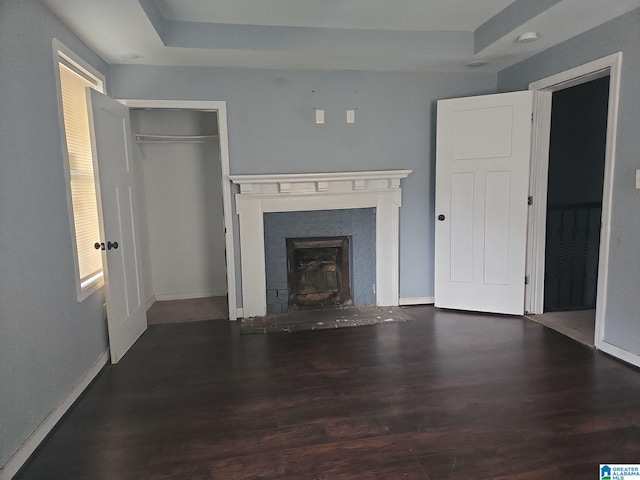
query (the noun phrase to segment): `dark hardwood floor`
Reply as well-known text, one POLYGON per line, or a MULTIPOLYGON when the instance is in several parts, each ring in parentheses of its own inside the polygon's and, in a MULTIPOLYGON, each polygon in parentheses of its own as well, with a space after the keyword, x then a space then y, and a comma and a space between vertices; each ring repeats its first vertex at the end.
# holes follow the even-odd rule
POLYGON ((238 325, 225 320, 152 326, 117 366, 107 366, 16 479, 278 479, 282 480, 411 479, 598 479, 598 463, 640 463, 640 372, 525 318, 446 312, 427 307, 406 308, 416 321, 332 330, 239 336, 238 325))

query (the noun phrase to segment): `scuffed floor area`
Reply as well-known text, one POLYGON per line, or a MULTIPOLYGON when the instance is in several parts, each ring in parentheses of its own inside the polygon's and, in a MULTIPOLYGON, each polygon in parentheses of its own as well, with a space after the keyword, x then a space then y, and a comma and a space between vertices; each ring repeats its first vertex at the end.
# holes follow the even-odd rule
POLYGON ((317 330, 351 327, 408 321, 413 319, 401 307, 379 307, 373 306, 351 307, 338 307, 311 309, 309 310, 301 309, 279 314, 273 314, 262 317, 257 317, 241 320, 240 334, 261 334, 277 332, 287 332, 317 330))

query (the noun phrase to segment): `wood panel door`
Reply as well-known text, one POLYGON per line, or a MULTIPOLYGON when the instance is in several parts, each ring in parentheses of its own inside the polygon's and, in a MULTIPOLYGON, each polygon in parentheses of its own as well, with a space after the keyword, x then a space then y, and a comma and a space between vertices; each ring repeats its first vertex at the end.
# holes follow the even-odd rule
POLYGON ((527 233, 527 218, 532 127, 533 91, 519 92, 438 101, 436 169, 435 282, 435 307, 509 314, 523 314, 527 233))
POLYGON ((130 121, 128 108, 116 101, 92 89, 88 89, 88 102, 90 113, 97 195, 101 221, 100 225, 101 241, 105 247, 103 251, 103 263, 105 278, 109 340, 112 363, 117 363, 147 328, 146 311, 142 296, 139 246, 136 241, 137 223, 136 198, 134 192, 134 178, 130 121))

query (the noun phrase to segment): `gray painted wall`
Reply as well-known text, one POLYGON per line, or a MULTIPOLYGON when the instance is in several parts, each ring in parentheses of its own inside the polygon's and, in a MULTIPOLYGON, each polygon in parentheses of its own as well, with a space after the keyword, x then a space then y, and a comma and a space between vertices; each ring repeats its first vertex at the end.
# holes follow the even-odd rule
POLYGON ((515 66, 500 72, 498 76, 498 89, 502 92, 528 88, 529 83, 619 51, 623 52, 621 87, 614 179, 610 253, 609 262, 608 287, 605 312, 606 320, 605 341, 640 355, 640 297, 637 292, 640 273, 640 218, 638 211, 640 192, 635 189, 635 170, 640 168, 640 136, 637 129, 640 124, 640 34, 640 8, 627 14, 565 42, 515 66))
POLYGON ((106 72, 107 66, 83 44, 44 7, 36 0, 0 1, 0 96, 2 100, 0 122, 0 263, 0 465, 4 464, 28 436, 60 402, 107 348, 106 327, 102 312, 103 294, 99 291, 81 303, 77 302, 62 152, 52 46, 54 36, 101 71, 106 72))
POLYGON ((400 289, 402 297, 433 296, 433 237, 435 126, 435 101, 444 98, 496 92, 496 75, 484 73, 430 73, 315 72, 138 66, 119 65, 110 68, 111 94, 116 98, 215 100, 227 102, 231 174, 322 172, 352 170, 413 169, 413 173, 403 182, 403 205, 401 211, 400 289), (314 121, 314 107, 325 109, 325 124, 317 125, 314 121), (346 110, 357 108, 355 125, 346 125, 346 110))

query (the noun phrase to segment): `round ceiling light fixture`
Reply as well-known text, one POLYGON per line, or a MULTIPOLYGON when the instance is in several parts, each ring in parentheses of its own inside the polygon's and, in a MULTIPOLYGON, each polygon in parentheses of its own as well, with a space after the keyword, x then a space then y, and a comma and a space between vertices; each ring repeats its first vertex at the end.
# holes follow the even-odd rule
POLYGON ((481 67, 487 64, 487 62, 482 60, 475 60, 467 63, 466 66, 472 68, 476 68, 481 67))
POLYGON ((128 60, 137 60, 142 58, 143 57, 141 54, 137 53, 124 53, 120 55, 121 57, 122 58, 128 60))
POLYGON ((532 32, 526 32, 521 34, 516 38, 516 42, 519 43, 529 43, 538 40, 539 36, 538 32, 530 31, 532 32))

